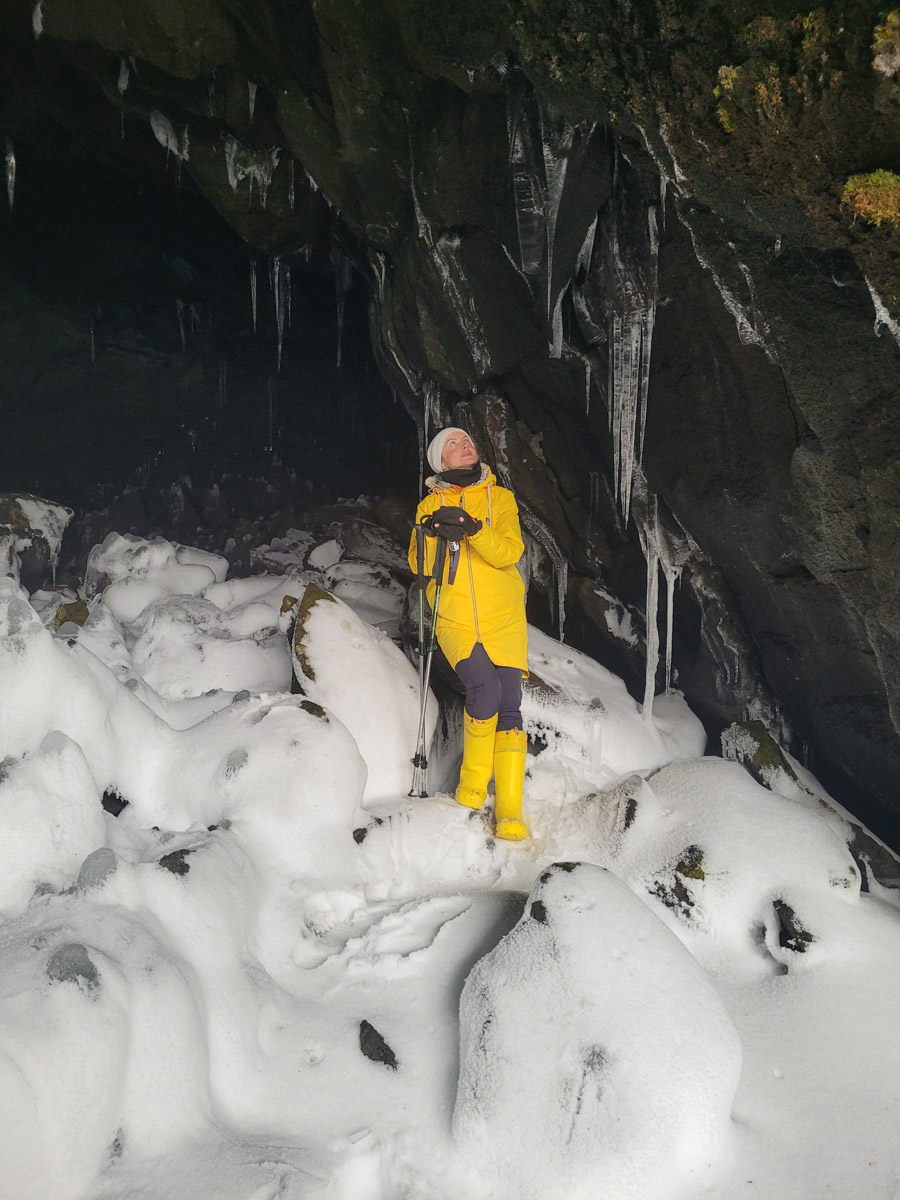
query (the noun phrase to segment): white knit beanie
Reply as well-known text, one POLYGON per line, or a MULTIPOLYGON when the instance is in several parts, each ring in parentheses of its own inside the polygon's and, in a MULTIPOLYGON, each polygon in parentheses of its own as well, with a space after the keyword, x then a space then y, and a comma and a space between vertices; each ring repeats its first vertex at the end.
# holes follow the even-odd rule
POLYGON ((429 464, 436 473, 440 473, 442 469, 442 455, 443 447, 448 437, 454 433, 461 433, 468 436, 467 430, 456 427, 449 427, 440 431, 431 441, 426 452, 426 456, 429 464))

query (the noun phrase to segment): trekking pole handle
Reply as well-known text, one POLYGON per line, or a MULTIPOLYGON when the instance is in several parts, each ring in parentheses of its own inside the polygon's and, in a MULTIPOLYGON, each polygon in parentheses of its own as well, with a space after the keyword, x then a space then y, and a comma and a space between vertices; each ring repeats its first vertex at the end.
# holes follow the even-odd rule
POLYGON ((447 541, 440 536, 437 541, 432 577, 439 583, 442 581, 448 545, 447 541))

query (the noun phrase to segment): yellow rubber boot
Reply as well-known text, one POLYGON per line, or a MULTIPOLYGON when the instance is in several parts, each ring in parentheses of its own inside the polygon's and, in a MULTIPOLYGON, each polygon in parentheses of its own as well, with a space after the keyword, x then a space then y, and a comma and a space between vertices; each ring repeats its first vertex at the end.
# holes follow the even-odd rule
POLYGON ((496 837, 508 840, 521 840, 528 837, 528 830, 523 820, 522 804, 527 744, 526 734, 522 730, 515 729, 496 733, 494 745, 494 778, 496 802, 496 837))
POLYGON ((460 773, 460 778, 455 797, 459 804, 474 809, 480 809, 484 804, 488 786, 494 767, 494 742, 497 719, 497 714, 486 720, 475 719, 464 711, 463 757, 460 773))

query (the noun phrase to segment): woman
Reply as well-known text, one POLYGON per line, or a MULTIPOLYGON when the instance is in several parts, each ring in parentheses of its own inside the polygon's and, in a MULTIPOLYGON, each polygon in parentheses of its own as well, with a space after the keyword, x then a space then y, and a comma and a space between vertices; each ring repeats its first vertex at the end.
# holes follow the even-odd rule
MULTIPOLYGON (((490 777, 494 775, 496 836, 517 841, 529 836, 522 814, 526 743, 521 713, 522 678, 527 672, 527 628, 524 603, 525 587, 516 565, 524 551, 516 502, 511 491, 497 485, 493 472, 482 463, 466 431, 448 427, 437 434, 428 447, 427 460, 436 474, 425 481, 431 493, 417 506, 416 519, 433 537, 426 538, 426 574, 433 568, 436 537, 461 543, 455 579, 449 583, 450 557, 448 553, 436 630, 438 643, 465 686, 463 759, 455 798, 459 804, 478 810, 483 806, 490 777)), ((416 537, 414 528, 409 551, 410 566, 416 571, 416 537)), ((436 584, 431 580, 426 594, 433 607, 436 584)))

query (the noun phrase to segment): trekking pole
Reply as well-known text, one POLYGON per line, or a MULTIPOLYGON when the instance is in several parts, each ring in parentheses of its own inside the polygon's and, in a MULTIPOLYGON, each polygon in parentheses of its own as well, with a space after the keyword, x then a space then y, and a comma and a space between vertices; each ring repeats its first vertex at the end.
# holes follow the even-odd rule
POLYGON ((425 618, 425 591, 426 585, 424 569, 425 557, 425 543, 426 529, 420 524, 416 524, 416 553, 418 600, 418 642, 417 647, 420 693, 420 701, 424 704, 425 618))
MULTIPOLYGON (((424 664, 419 724, 415 754, 412 760, 414 767, 412 786, 408 795, 412 796, 418 794, 421 799, 427 796, 427 748, 425 744, 425 730, 427 699, 431 668, 436 639, 436 629, 447 549, 447 542, 438 536, 435 551, 435 557, 432 575, 436 582, 436 587, 428 649, 424 664)), ((423 628, 424 626, 424 606, 423 608, 423 628)))

